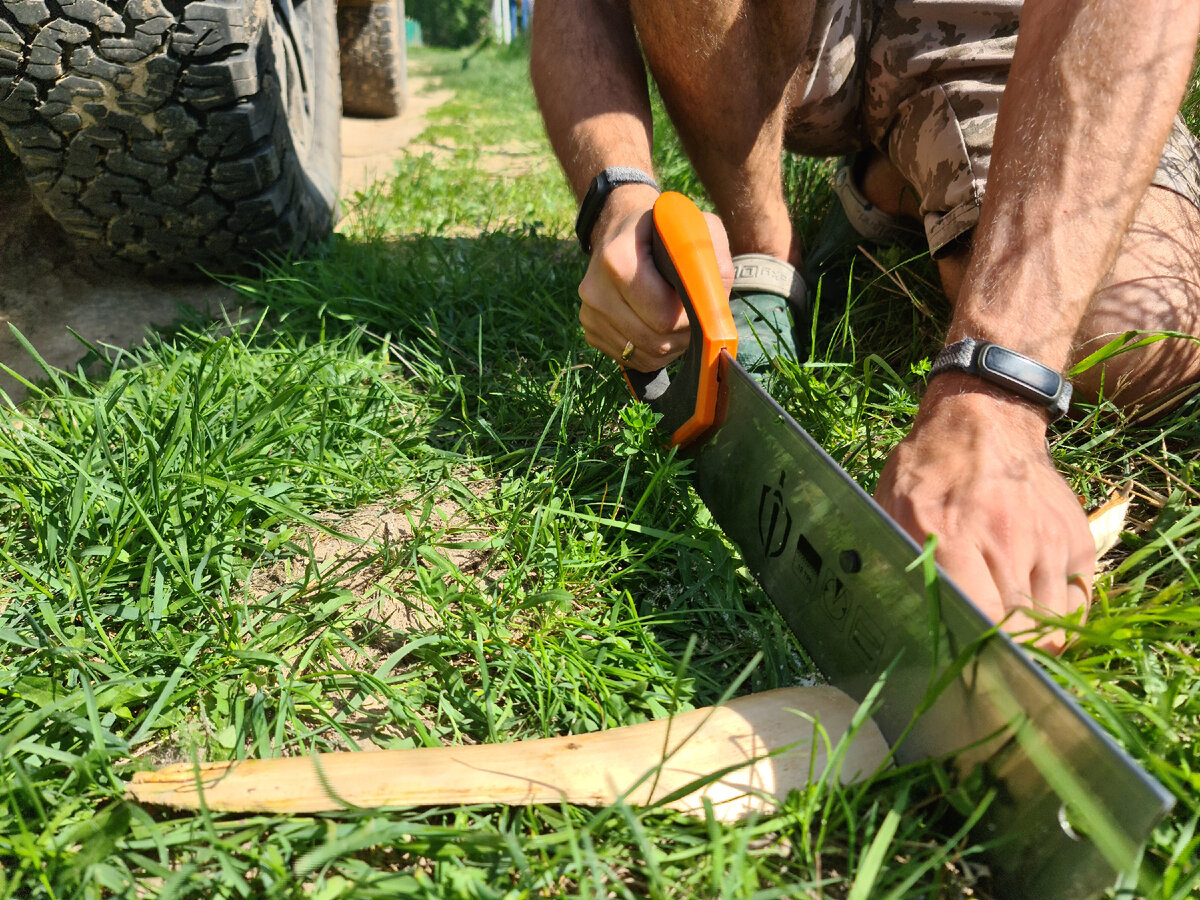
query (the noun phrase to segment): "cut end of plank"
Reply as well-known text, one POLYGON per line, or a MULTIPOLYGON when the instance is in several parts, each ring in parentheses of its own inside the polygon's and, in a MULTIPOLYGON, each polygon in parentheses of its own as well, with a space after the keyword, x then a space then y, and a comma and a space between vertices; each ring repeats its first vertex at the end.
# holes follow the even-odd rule
POLYGON ((1132 481, 1113 490, 1106 501, 1088 514, 1089 529, 1093 537, 1097 562, 1116 545, 1124 528, 1132 498, 1132 481))
POLYGON ((754 813, 773 811, 787 794, 817 781, 851 783, 867 777, 887 763, 889 748, 874 723, 866 719, 836 754, 830 754, 848 734, 859 705, 852 698, 831 686, 787 688, 739 698, 726 705, 691 711, 671 718, 588 734, 509 743, 352 753, 334 753, 292 758, 177 765, 135 774, 128 786, 129 795, 140 802, 183 809, 208 809, 215 812, 313 813, 347 809, 437 805, 570 803, 599 806, 622 802, 637 806, 657 805, 701 816, 707 799, 719 819, 730 822, 754 813))

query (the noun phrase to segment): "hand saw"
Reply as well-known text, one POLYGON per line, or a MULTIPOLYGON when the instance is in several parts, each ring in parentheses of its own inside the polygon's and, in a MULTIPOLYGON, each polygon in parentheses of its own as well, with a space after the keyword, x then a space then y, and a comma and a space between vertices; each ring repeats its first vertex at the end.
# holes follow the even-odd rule
POLYGON ((883 682, 874 718, 901 763, 939 758, 971 805, 988 804, 972 835, 990 849, 987 858, 1000 896, 1062 900, 1094 897, 1134 864, 1152 828, 1171 808, 1174 798, 1142 769, 1023 651, 999 631, 888 515, 736 361, 737 336, 704 217, 686 196, 662 193, 654 208, 654 262, 676 289, 691 320, 691 343, 674 374, 625 372, 632 391, 662 415, 659 426, 691 461, 695 488, 814 663, 831 684, 861 700, 877 682, 883 682))

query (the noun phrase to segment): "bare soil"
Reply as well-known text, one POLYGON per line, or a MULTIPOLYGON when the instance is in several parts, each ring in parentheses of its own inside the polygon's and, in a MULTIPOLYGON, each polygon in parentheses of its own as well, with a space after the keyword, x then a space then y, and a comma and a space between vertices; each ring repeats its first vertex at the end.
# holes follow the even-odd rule
MULTIPOLYGON (((214 283, 176 283, 102 270, 87 262, 35 200, 20 173, 0 170, 0 363, 21 377, 37 382, 41 369, 7 326, 14 326, 50 365, 70 369, 89 352, 85 342, 117 348, 128 348, 143 341, 148 329, 166 327, 178 321, 187 308, 215 317, 227 313, 236 320, 242 299, 232 291, 214 283)), ((376 179, 386 177, 399 154, 425 127, 425 114, 451 97, 446 90, 426 91, 424 79, 410 75, 408 105, 403 116, 378 120, 342 119, 343 172, 342 191, 344 206, 376 179)), ((0 370, 0 390, 18 403, 27 393, 19 378, 0 370)))
MULTIPOLYGON (((470 511, 448 496, 438 496, 428 511, 422 509, 424 499, 415 493, 366 504, 346 513, 318 517, 328 531, 302 526, 292 540, 301 552, 277 560, 271 566, 255 570, 245 587, 260 602, 283 589, 308 580, 318 581, 326 589, 334 586, 375 603, 374 621, 392 631, 417 632, 426 629, 434 613, 404 588, 413 580, 413 571, 406 566, 418 537, 413 526, 428 515, 427 528, 437 534, 441 555, 462 577, 479 578, 487 570, 488 581, 502 574, 489 568, 492 552, 463 545, 487 540, 493 523, 479 523, 470 511)), ((493 482, 464 476, 460 481, 481 497, 496 487, 493 482)))

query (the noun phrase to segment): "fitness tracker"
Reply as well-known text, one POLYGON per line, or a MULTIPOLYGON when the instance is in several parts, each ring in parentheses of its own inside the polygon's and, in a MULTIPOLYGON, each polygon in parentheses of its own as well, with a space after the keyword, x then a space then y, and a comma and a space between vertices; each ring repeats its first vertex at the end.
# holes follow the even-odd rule
POLYGON ((609 195, 616 187, 626 184, 636 183, 645 184, 659 190, 658 185, 650 175, 638 168, 617 166, 606 168, 593 179, 580 207, 576 221, 575 230, 580 246, 585 253, 591 254, 591 233, 609 195))
POLYGON ((1052 422, 1064 415, 1068 408, 1073 388, 1059 372, 1024 355, 993 343, 967 338, 945 347, 937 356, 930 371, 930 378, 949 371, 958 371, 973 375, 1004 388, 1013 393, 1048 410, 1052 422))

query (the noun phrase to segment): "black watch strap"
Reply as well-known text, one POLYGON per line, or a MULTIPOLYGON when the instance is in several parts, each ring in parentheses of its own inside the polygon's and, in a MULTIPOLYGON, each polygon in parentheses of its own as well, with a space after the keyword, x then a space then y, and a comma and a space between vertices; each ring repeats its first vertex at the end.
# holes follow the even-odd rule
POLYGON ((606 168, 593 179, 580 207, 574 228, 583 252, 591 254, 591 234, 610 193, 615 188, 624 184, 639 183, 648 185, 659 191, 658 185, 650 175, 635 167, 614 166, 606 168))
POLYGON ((936 358, 929 374, 930 379, 949 370, 970 374, 1002 387, 1023 398, 1047 408, 1051 423, 1067 412, 1073 387, 1059 372, 1024 355, 992 343, 968 338, 956 342, 943 349, 936 358))

